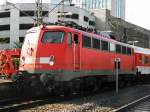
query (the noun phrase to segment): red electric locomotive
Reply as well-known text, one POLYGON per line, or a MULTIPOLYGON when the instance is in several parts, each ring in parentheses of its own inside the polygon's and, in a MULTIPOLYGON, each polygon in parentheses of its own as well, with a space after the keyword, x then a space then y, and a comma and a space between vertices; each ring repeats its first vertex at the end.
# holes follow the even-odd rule
POLYGON ((20 71, 26 71, 30 74, 35 77, 39 77, 41 81, 47 84, 49 88, 54 89, 60 91, 65 89, 69 87, 76 90, 79 90, 85 87, 91 89, 91 87, 100 86, 102 82, 109 81, 114 81, 115 77, 114 73, 115 71, 115 67, 114 60, 119 57, 120 62, 119 79, 125 81, 129 80, 130 77, 136 76, 137 72, 143 73, 139 67, 141 66, 140 62, 136 62, 139 60, 137 56, 142 54, 138 54, 135 55, 133 46, 126 44, 98 35, 91 33, 86 32, 76 29, 63 26, 41 26, 39 27, 35 27, 29 30, 28 30, 24 43, 22 47, 20 63, 20 71), (136 65, 140 65, 137 68, 136 65))

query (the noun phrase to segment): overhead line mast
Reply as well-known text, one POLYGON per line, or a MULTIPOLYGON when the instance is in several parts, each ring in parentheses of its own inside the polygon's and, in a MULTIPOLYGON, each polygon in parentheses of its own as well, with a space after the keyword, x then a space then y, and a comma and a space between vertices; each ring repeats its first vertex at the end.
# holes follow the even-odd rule
POLYGON ((41 25, 43 23, 42 10, 42 0, 36 0, 36 9, 35 14, 36 20, 34 25, 37 26, 41 25))
MULTIPOLYGON (((36 17, 35 20, 34 26, 40 26, 43 22, 43 17, 44 17, 42 13, 42 0, 36 0, 36 4, 35 17, 36 17)), ((61 14, 61 20, 64 21, 64 15, 65 17, 64 10, 64 3, 65 1, 69 1, 70 5, 72 2, 72 0, 61 0, 61 2, 56 5, 49 13, 55 9, 55 8, 61 4, 62 5, 61 14)))

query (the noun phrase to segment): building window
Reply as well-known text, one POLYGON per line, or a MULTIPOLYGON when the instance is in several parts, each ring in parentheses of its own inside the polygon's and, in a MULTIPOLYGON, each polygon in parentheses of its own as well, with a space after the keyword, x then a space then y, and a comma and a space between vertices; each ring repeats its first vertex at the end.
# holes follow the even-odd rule
POLYGON ((85 16, 84 17, 84 21, 88 22, 89 18, 85 16))
POLYGON ((47 11, 43 11, 42 14, 42 16, 48 17, 49 12, 47 11))
POLYGON ((33 24, 20 24, 19 27, 19 29, 29 29, 33 27, 33 24))
POLYGON ((67 15, 63 14, 59 14, 58 17, 59 18, 70 18, 75 19, 79 19, 79 15, 77 14, 67 15))
POLYGON ((23 43, 24 41, 24 37, 19 37, 19 42, 23 43))
POLYGON ((79 15, 77 14, 72 14, 71 18, 74 19, 79 19, 79 15))
POLYGON ((10 43, 10 38, 6 37, 8 38, 0 38, 0 44, 5 44, 10 43))
POLYGON ((34 16, 35 14, 35 12, 33 11, 20 11, 20 15, 21 17, 26 16, 34 16))
POLYGON ((66 18, 71 18, 71 15, 65 15, 66 18))
POLYGON ((91 37, 90 37, 83 35, 82 38, 82 46, 85 47, 90 47, 91 49, 91 37))
POLYGON ((10 30, 10 25, 0 25, 0 31, 9 30, 10 30))
POLYGON ((95 38, 92 38, 93 48, 98 49, 100 49, 100 40, 95 38))
MULTIPOLYGON (((35 11, 20 11, 20 15, 21 17, 28 16, 35 16, 35 11)), ((47 11, 42 11, 42 16, 47 16, 48 18, 48 13, 50 12, 47 11)))
POLYGON ((89 25, 95 26, 95 22, 93 21, 89 21, 89 25))
POLYGON ((1 12, 0 14, 0 18, 10 17, 10 12, 1 12))

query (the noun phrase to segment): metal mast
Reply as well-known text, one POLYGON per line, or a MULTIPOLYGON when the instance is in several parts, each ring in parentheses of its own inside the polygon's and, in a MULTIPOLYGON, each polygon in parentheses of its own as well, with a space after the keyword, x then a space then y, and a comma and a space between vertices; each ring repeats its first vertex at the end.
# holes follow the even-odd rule
POLYGON ((65 13, 66 13, 64 9, 65 1, 69 2, 70 5, 72 2, 72 0, 62 0, 61 2, 61 6, 60 17, 60 21, 64 21, 65 19, 65 13))
POLYGON ((65 14, 64 11, 64 0, 62 0, 60 6, 60 18, 59 19, 60 21, 64 21, 65 14))
POLYGON ((36 8, 35 15, 36 19, 35 22, 35 26, 37 26, 41 25, 43 21, 42 14, 42 0, 36 0, 36 8))

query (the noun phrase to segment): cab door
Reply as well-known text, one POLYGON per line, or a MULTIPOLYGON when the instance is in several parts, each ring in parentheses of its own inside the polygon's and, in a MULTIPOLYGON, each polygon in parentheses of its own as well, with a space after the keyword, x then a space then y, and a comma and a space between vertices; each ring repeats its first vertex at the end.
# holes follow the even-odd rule
POLYGON ((80 54, 81 49, 80 44, 80 40, 79 42, 80 38, 78 37, 80 37, 79 33, 73 33, 73 40, 72 38, 73 42, 72 44, 73 50, 73 62, 74 70, 80 70, 81 68, 81 61, 80 56, 81 52, 80 54))

